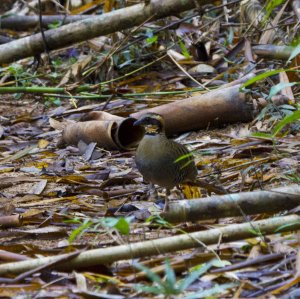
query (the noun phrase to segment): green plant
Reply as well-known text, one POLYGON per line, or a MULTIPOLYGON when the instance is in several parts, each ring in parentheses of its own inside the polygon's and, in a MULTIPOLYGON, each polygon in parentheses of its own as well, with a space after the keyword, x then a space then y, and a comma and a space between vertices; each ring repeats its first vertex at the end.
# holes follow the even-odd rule
POLYGON ((188 50, 185 45, 181 39, 179 39, 179 43, 181 50, 182 54, 188 59, 192 58, 191 57, 191 56, 188 50))
POLYGON ((16 82, 16 86, 31 86, 32 84, 32 79, 38 77, 35 75, 33 75, 26 71, 22 65, 15 63, 14 63, 5 68, 1 69, 2 70, 2 74, 0 75, 5 76, 9 75, 13 77, 14 77, 14 81, 16 82))
POLYGON ((294 40, 292 44, 295 46, 287 62, 287 64, 300 53, 300 37, 298 36, 295 41, 294 40))
POLYGON ((76 239, 82 237, 85 233, 90 232, 99 232, 101 228, 106 230, 109 229, 113 229, 124 235, 128 235, 130 231, 130 223, 133 219, 133 217, 125 217, 127 218, 122 217, 118 218, 108 217, 104 217, 97 219, 93 219, 87 218, 82 220, 78 218, 71 219, 65 222, 79 224, 79 226, 72 231, 69 237, 69 243, 72 243, 76 239))
POLYGON ((245 83, 241 85, 240 90, 241 91, 245 91, 244 89, 249 86, 261 80, 269 77, 275 75, 279 74, 281 72, 299 72, 298 70, 288 69, 279 69, 277 70, 273 70, 267 71, 258 75, 254 76, 256 77, 251 78, 245 82, 245 83))
POLYGON ((147 37, 146 41, 148 45, 150 45, 156 42, 157 42, 158 38, 158 36, 154 34, 153 30, 149 29, 147 29, 145 34, 147 37))
POLYGON ((293 227, 293 226, 297 227, 300 223, 299 221, 296 221, 296 222, 283 225, 277 228, 275 231, 277 233, 284 229, 288 227, 293 227))
POLYGON ((298 110, 289 115, 288 115, 281 120, 274 128, 270 134, 268 133, 260 133, 262 132, 253 133, 252 136, 255 137, 269 139, 275 140, 274 139, 283 128, 287 125, 291 123, 293 123, 300 119, 300 110, 298 110))
POLYGON ((266 7, 266 11, 265 20, 267 20, 268 19, 275 8, 284 2, 286 1, 284 0, 269 0, 267 3, 266 7))
POLYGON ((165 273, 164 278, 162 278, 150 269, 147 267, 139 263, 135 263, 134 266, 139 270, 145 272, 147 276, 150 280, 152 282, 152 286, 148 286, 143 284, 138 284, 133 287, 138 291, 157 295, 164 295, 166 298, 172 295, 177 295, 181 294, 188 289, 189 286, 193 283, 201 276, 207 272, 212 266, 221 267, 229 263, 215 259, 207 263, 202 264, 192 268, 185 278, 181 279, 176 279, 176 274, 170 264, 170 262, 167 258, 164 265, 165 267, 165 273))
POLYGON ((296 172, 298 171, 294 171, 287 173, 282 176, 283 177, 290 181, 291 182, 296 183, 294 184, 299 184, 300 182, 300 178, 298 173, 296 172))
POLYGON ((283 89, 287 87, 291 87, 298 84, 299 86, 300 82, 282 83, 284 82, 277 84, 271 87, 269 94, 267 98, 267 99, 271 99, 272 97, 278 93, 283 89))
POLYGON ((147 276, 152 282, 152 286, 147 286, 143 284, 138 284, 134 286, 136 290, 157 295, 162 294, 166 296, 173 295, 177 295, 181 293, 186 289, 197 279, 202 275, 207 272, 207 270, 212 266, 209 264, 205 264, 201 265, 198 269, 191 271, 184 279, 176 281, 176 275, 170 264, 170 260, 165 260, 165 279, 160 278, 160 276, 155 273, 150 269, 141 264, 137 263, 133 266, 139 270, 145 272, 147 276))
POLYGON ((76 238, 80 238, 91 226, 93 224, 89 219, 85 219, 82 223, 79 219, 74 218, 76 219, 74 219, 70 221, 65 221, 67 222, 78 223, 81 225, 77 227, 77 228, 72 231, 68 239, 69 243, 72 243, 76 238))
POLYGON ((54 105, 57 106, 61 106, 61 100, 59 98, 55 97, 47 97, 47 100, 45 101, 45 105, 49 107, 54 105))
POLYGON ((148 223, 155 224, 161 227, 162 228, 170 228, 168 229, 174 228, 172 224, 171 224, 159 215, 152 215, 144 222, 148 223))
POLYGON ((49 30, 50 29, 55 29, 60 27, 60 25, 61 27, 63 23, 60 21, 55 21, 51 23, 48 25, 49 30))

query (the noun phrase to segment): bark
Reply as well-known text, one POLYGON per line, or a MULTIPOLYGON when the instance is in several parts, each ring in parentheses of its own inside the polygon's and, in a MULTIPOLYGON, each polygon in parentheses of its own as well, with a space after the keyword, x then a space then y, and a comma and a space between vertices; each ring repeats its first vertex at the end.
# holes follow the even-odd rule
POLYGON ((262 191, 244 192, 219 196, 213 196, 206 198, 169 202, 168 211, 161 214, 167 221, 175 223, 190 221, 229 217, 242 216, 243 214, 250 215, 265 213, 275 213, 292 209, 300 205, 300 185, 290 185, 292 186, 278 188, 267 191, 262 191))
MULTIPOLYGON (((153 20, 172 15, 176 15, 181 12, 191 9, 195 7, 195 1, 187 0, 151 0, 149 4, 142 3, 107 13, 102 15, 66 25, 56 29, 45 31, 46 42, 50 51, 56 49, 68 46, 72 44, 90 39, 98 36, 105 35, 121 30, 127 29, 142 24, 148 20, 153 20)), ((36 55, 44 51, 44 44, 41 33, 30 36, 0 46, 0 64, 7 63, 23 58, 36 55)), ((202 5, 212 2, 205 0, 198 0, 198 5, 202 5)))
POLYGON ((247 238, 254 238, 253 228, 265 234, 273 234, 281 226, 280 232, 289 231, 300 229, 300 216, 296 215, 279 217, 248 223, 228 225, 222 228, 218 228, 197 232, 147 241, 134 243, 112 247, 89 250, 81 253, 73 259, 66 262, 62 261, 64 257, 68 258, 68 254, 59 255, 54 257, 48 257, 13 263, 9 263, 0 265, 0 275, 15 274, 31 270, 46 264, 53 263, 60 259, 62 264, 56 266, 57 269, 67 271, 94 266, 101 264, 109 264, 121 260, 138 258, 157 255, 177 251, 200 247, 203 243, 207 245, 214 244, 221 242, 227 242, 239 240, 247 238))

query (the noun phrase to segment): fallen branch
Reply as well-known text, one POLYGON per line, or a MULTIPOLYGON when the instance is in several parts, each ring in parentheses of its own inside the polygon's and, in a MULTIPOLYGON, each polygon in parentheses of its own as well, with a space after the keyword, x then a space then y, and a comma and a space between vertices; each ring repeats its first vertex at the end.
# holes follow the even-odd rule
MULTIPOLYGON (((171 252, 199 247, 203 243, 207 245, 211 244, 215 244, 221 241, 228 242, 247 238, 254 237, 253 228, 264 234, 273 234, 281 226, 280 232, 289 231, 300 229, 300 216, 296 215, 279 217, 258 221, 253 221, 250 225, 249 223, 228 225, 226 227, 180 235, 142 242, 131 243, 131 244, 105 248, 89 250, 82 253, 73 259, 59 265, 56 269, 67 271, 74 269, 84 268, 101 264, 109 264, 121 260, 138 258, 171 252)), ((57 256, 35 259, 13 263, 9 263, 0 265, 0 275, 15 274, 31 270, 46 264, 52 263, 58 260, 62 260, 69 255, 67 254, 57 256)))
MULTIPOLYGON (((185 0, 151 0, 150 3, 142 3, 121 9, 73 23, 65 25, 59 28, 45 31, 45 40, 50 50, 58 49, 99 36, 130 28, 144 23, 149 19, 153 20, 172 15, 176 15, 181 12, 191 9, 195 7, 195 1, 185 0)), ((41 33, 22 38, 6 44, 0 45, 0 64, 7 63, 23 58, 39 54, 44 51, 44 44, 41 33)), ((198 5, 210 4, 211 1, 203 0, 197 0, 198 5)))
POLYGON ((203 198, 170 202, 167 212, 161 214, 167 221, 175 223, 200 220, 238 216, 242 216, 242 214, 251 215, 262 213, 274 213, 289 210, 296 207, 300 204, 300 185, 292 185, 287 187, 282 187, 267 191, 259 190, 261 191, 244 192, 203 198))

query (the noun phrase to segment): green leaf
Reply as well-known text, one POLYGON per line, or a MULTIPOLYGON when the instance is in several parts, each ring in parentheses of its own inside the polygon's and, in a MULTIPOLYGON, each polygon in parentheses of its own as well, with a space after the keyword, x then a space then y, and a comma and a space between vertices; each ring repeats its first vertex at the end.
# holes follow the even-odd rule
POLYGON ((274 137, 281 131, 283 127, 290 123, 297 121, 299 118, 300 120, 300 110, 299 110, 297 111, 296 111, 290 115, 287 116, 277 124, 273 130, 273 137, 274 137))
POLYGON ((162 280, 161 279, 157 274, 152 271, 147 267, 141 264, 136 262, 133 266, 139 270, 145 272, 147 276, 152 282, 156 283, 160 286, 163 286, 162 280))
POLYGON ((162 294, 162 290, 160 288, 153 286, 146 286, 142 284, 136 284, 138 285, 133 285, 133 288, 137 290, 138 291, 142 292, 149 293, 153 294, 158 295, 162 294))
POLYGON ((272 134, 265 133, 259 132, 254 132, 256 133, 252 133, 251 136, 253 137, 265 139, 271 139, 273 138, 272 134))
POLYGON ((130 231, 130 221, 134 218, 132 217, 125 218, 123 217, 119 218, 107 217, 102 219, 101 218, 101 223, 104 227, 113 228, 117 229, 121 234, 128 235, 130 231))
POLYGON ((70 244, 71 243, 77 238, 77 237, 85 232, 92 224, 92 222, 88 219, 86 219, 81 226, 80 226, 72 231, 70 235, 68 240, 70 244))
POLYGON ((191 57, 191 56, 188 51, 188 50, 185 45, 182 41, 183 40, 179 39, 179 43, 181 50, 182 54, 188 59, 192 58, 191 57))
POLYGON ((157 35, 153 35, 153 36, 146 39, 146 42, 149 44, 155 43, 158 39, 158 36, 157 35))
POLYGON ((293 86, 300 83, 297 82, 285 83, 282 82, 282 83, 277 84, 271 87, 269 95, 267 98, 267 99, 271 99, 272 97, 278 93, 283 89, 286 87, 293 86))
POLYGON ((122 217, 122 219, 121 217, 117 223, 116 223, 114 227, 122 234, 124 235, 128 235, 130 231, 130 224, 128 220, 122 217))
POLYGON ((145 222, 148 223, 154 223, 162 226, 168 228, 172 228, 173 226, 167 221, 165 219, 158 215, 152 215, 148 218, 147 218, 145 222))
POLYGON ((265 19, 268 19, 270 15, 274 9, 275 8, 285 1, 286 0, 269 0, 266 6, 266 14, 265 19))
POLYGON ((193 267, 193 269, 188 276, 184 279, 180 281, 179 285, 179 289, 182 291, 183 291, 189 287, 192 283, 202 275, 206 273, 212 266, 210 263, 206 263, 195 267, 193 267))
POLYGON ((287 63, 289 62, 294 58, 300 53, 300 43, 299 43, 292 52, 287 62, 287 63))
POLYGON ((60 27, 60 25, 61 27, 63 23, 60 21, 55 21, 53 22, 49 24, 48 23, 48 28, 51 29, 55 29, 60 27))
POLYGON ((210 262, 211 264, 211 265, 215 267, 222 268, 226 266, 230 265, 232 264, 228 261, 226 260, 214 259, 210 262))
POLYGON ((285 228, 287 228, 291 227, 296 226, 296 227, 300 225, 300 223, 298 220, 297 222, 285 224, 279 227, 275 230, 275 232, 279 232, 285 228))
POLYGON ((273 70, 262 73, 250 79, 243 84, 240 88, 240 90, 251 85, 256 82, 266 78, 280 73, 281 72, 286 71, 284 72, 289 72, 293 71, 298 72, 298 70, 282 69, 278 69, 280 70, 273 70))
POLYGON ((176 163, 177 163, 183 160, 187 159, 192 160, 191 157, 193 157, 193 154, 192 153, 188 153, 184 155, 182 155, 173 162, 176 163))
POLYGON ((166 276, 165 287, 169 290, 174 290, 176 285, 176 276, 174 271, 173 268, 172 268, 169 260, 166 260, 165 263, 165 270, 166 276))
POLYGON ((286 104, 281 105, 278 107, 281 109, 285 109, 290 110, 293 111, 291 110, 296 110, 296 108, 294 106, 286 104))
POLYGON ((119 220, 118 218, 108 217, 104 217, 106 218, 102 218, 101 221, 102 225, 105 227, 111 228, 115 226, 119 220))
MULTIPOLYGON (((240 284, 238 283, 225 283, 227 284, 219 285, 217 284, 211 288, 203 291, 198 292, 194 294, 184 297, 184 299, 191 299, 206 298, 209 296, 218 295, 216 294, 222 293, 227 290, 238 286, 240 284)), ((222 297, 217 297, 220 298, 222 297)))
POLYGON ((262 233, 258 230, 255 229, 257 228, 251 228, 247 230, 252 234, 256 236, 262 236, 262 233))

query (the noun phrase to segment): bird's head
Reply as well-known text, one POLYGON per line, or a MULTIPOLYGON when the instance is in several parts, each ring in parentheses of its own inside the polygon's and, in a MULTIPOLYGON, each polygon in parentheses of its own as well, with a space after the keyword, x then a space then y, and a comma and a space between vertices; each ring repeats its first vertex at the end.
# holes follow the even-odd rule
POLYGON ((145 129, 145 134, 154 135, 164 132, 164 128, 165 124, 164 120, 162 116, 156 113, 149 113, 142 115, 138 120, 134 122, 134 125, 139 125, 144 127, 145 129))

